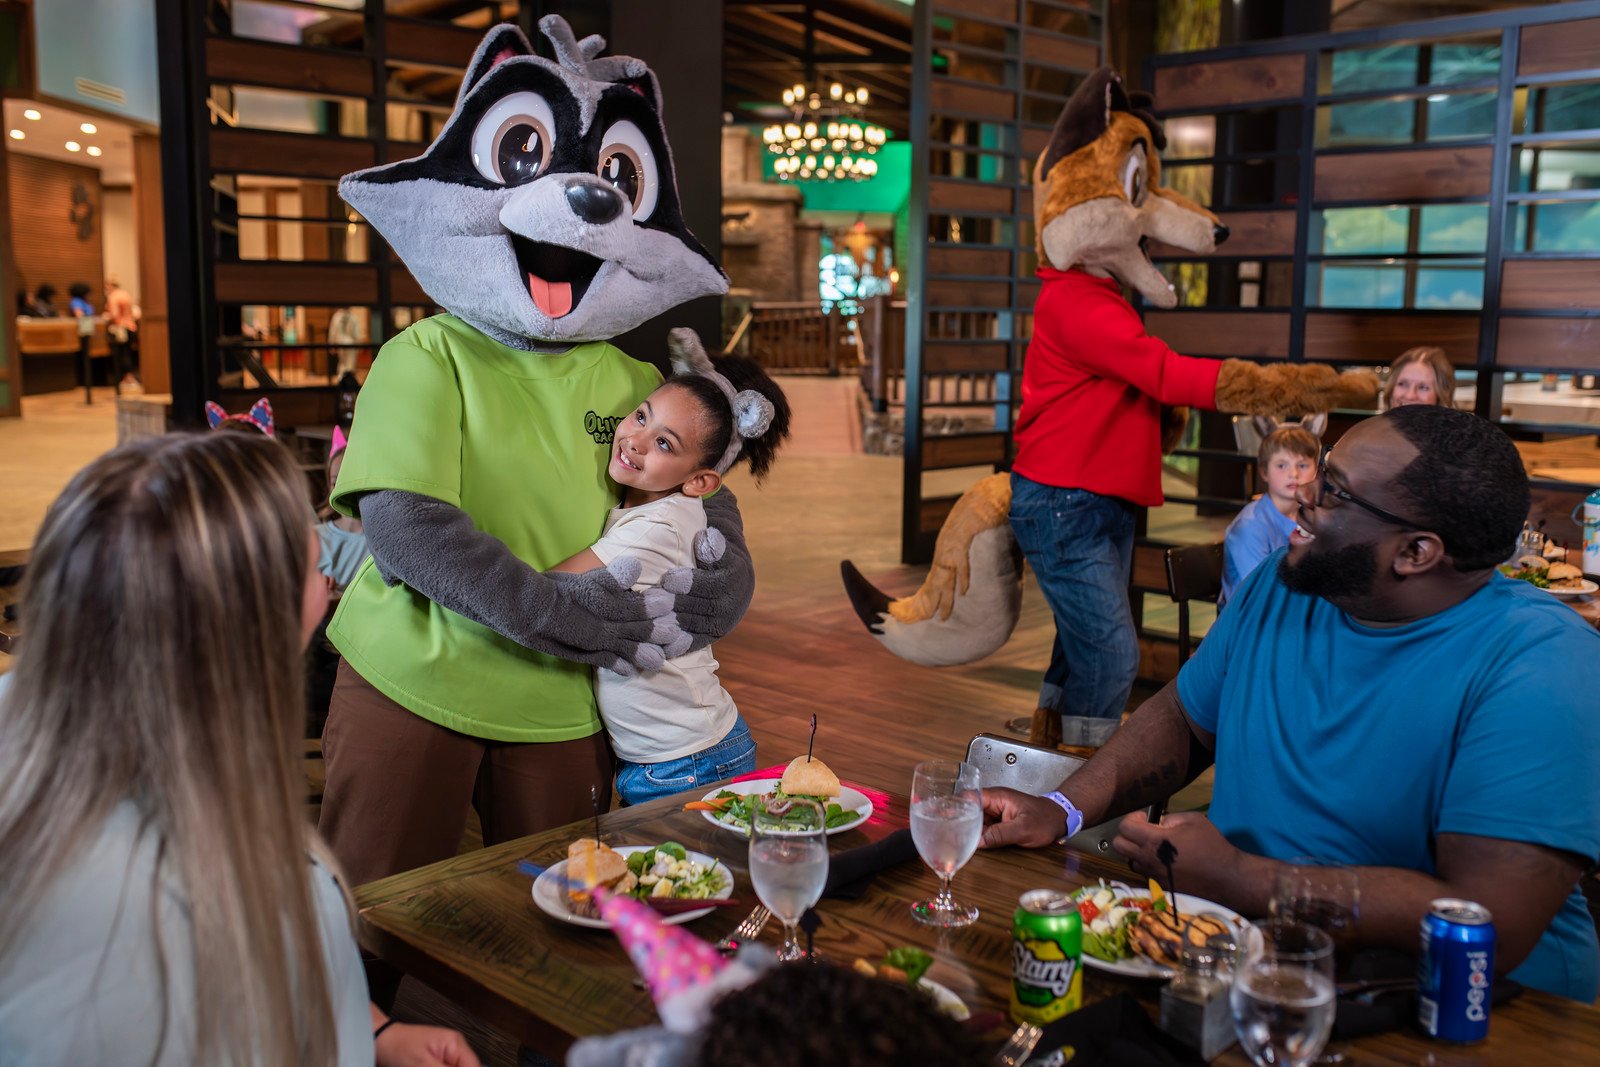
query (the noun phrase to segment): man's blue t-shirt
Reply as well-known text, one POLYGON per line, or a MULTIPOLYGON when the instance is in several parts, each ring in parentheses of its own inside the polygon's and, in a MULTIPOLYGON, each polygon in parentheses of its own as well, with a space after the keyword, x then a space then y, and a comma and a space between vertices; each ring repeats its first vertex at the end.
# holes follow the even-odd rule
MULTIPOLYGON (((1345 864, 1397 867, 1435 874, 1434 843, 1440 833, 1475 835, 1545 845, 1592 859, 1600 854, 1600 715, 1589 687, 1593 665, 1600 662, 1600 637, 1572 610, 1531 585, 1499 576, 1459 605, 1416 622, 1383 630, 1362 626, 1324 599, 1288 590, 1277 577, 1281 549, 1252 573, 1178 677, 1178 694, 1193 723, 1216 736, 1216 773, 1210 818, 1232 844, 1250 853, 1280 859, 1309 855, 1345 864)), ((1600 946, 1582 895, 1576 888, 1513 978, 1526 985, 1592 1003, 1600 986, 1600 946)))
POLYGON ((1282 513, 1268 495, 1264 494, 1244 506, 1227 528, 1224 540, 1224 568, 1218 604, 1219 608, 1235 595, 1245 579, 1273 552, 1288 545, 1295 521, 1282 513))

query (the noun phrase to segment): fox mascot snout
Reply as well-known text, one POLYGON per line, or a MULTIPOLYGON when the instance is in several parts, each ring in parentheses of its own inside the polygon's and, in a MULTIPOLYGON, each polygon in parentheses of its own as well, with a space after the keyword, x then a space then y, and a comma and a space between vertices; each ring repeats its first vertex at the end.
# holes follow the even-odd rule
MULTIPOLYGON (((1039 260, 1059 273, 1075 270, 1128 285, 1157 308, 1175 307, 1177 294, 1148 257, 1151 240, 1198 255, 1210 254, 1228 237, 1228 227, 1206 208, 1160 185, 1160 152, 1166 145, 1161 125, 1149 112, 1150 96, 1127 93, 1115 71, 1103 67, 1088 77, 1069 101, 1032 173, 1039 260)), ((1185 402, 1219 411, 1276 418, 1374 403, 1379 383, 1370 371, 1339 373, 1322 364, 1259 365, 1241 360, 1214 361, 1178 356, 1144 333, 1134 311, 1117 292, 1103 297, 1121 307, 1096 307, 1097 313, 1132 317, 1125 332, 1136 336, 1139 357, 1148 358, 1153 344, 1205 386, 1181 398, 1162 395, 1160 383, 1130 399, 1115 370, 1121 337, 1085 338, 1086 321, 1040 292, 1031 347, 1048 346, 1083 386, 1118 381, 1113 407, 1096 410, 1085 389, 1048 395, 1025 374, 1018 424, 1018 471, 1022 470, 1024 432, 1044 404, 1072 404, 1073 418, 1108 430, 1093 447, 1118 443, 1123 452, 1092 456, 1092 469, 1137 461, 1139 469, 1120 473, 1140 490, 1115 494, 1135 504, 1159 505, 1160 454, 1180 439, 1185 415, 1172 413, 1185 402)), ((1022 555, 1009 527, 1011 475, 1000 472, 980 480, 958 501, 938 535, 930 573, 915 595, 895 600, 878 591, 848 560, 841 563, 845 588, 858 615, 883 646, 906 660, 935 667, 973 662, 998 650, 1012 634, 1021 609, 1022 555)), ((1036 718, 1035 740, 1050 740, 1036 718)), ((1068 487, 1105 490, 1073 482, 1068 487)))

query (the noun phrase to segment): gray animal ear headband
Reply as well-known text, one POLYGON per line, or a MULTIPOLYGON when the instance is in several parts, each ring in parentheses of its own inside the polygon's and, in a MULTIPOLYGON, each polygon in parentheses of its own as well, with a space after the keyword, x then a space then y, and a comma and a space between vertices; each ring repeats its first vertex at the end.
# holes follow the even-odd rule
POLYGON ((672 368, 676 375, 696 375, 711 380, 728 399, 734 416, 731 439, 721 458, 712 468, 719 475, 724 474, 738 457, 744 440, 760 437, 770 427, 774 414, 773 404, 756 390, 735 390, 727 378, 716 371, 696 332, 689 328, 674 328, 669 333, 668 343, 672 368))

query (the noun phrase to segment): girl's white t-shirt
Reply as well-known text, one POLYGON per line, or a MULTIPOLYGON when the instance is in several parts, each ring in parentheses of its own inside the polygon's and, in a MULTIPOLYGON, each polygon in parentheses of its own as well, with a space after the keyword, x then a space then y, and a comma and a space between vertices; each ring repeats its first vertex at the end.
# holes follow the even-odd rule
MULTIPOLYGON (((661 670, 627 677, 604 669, 596 671, 596 694, 600 712, 617 757, 632 763, 658 763, 687 756, 715 745, 733 728, 737 715, 736 705, 717 679, 717 662, 709 647, 668 661, 661 670)), ((641 571, 635 591, 657 586, 668 569, 695 565, 693 546, 695 536, 707 526, 701 499, 676 493, 645 504, 614 508, 608 515, 602 536, 591 548, 603 564, 627 555, 640 561, 641 571)))

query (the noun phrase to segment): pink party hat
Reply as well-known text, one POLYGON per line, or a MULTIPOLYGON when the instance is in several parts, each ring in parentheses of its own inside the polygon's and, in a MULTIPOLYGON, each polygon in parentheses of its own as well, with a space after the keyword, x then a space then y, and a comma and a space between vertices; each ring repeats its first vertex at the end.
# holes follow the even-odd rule
POLYGON ((666 925, 651 907, 630 897, 611 893, 601 888, 593 894, 602 918, 607 920, 649 988, 664 1026, 675 1032, 691 1032, 706 1022, 711 1002, 728 990, 744 987, 759 974, 744 960, 726 961, 707 943, 679 927, 666 925))
POLYGON ((348 444, 348 439, 342 428, 336 426, 333 432, 330 449, 330 457, 344 450, 348 444))

